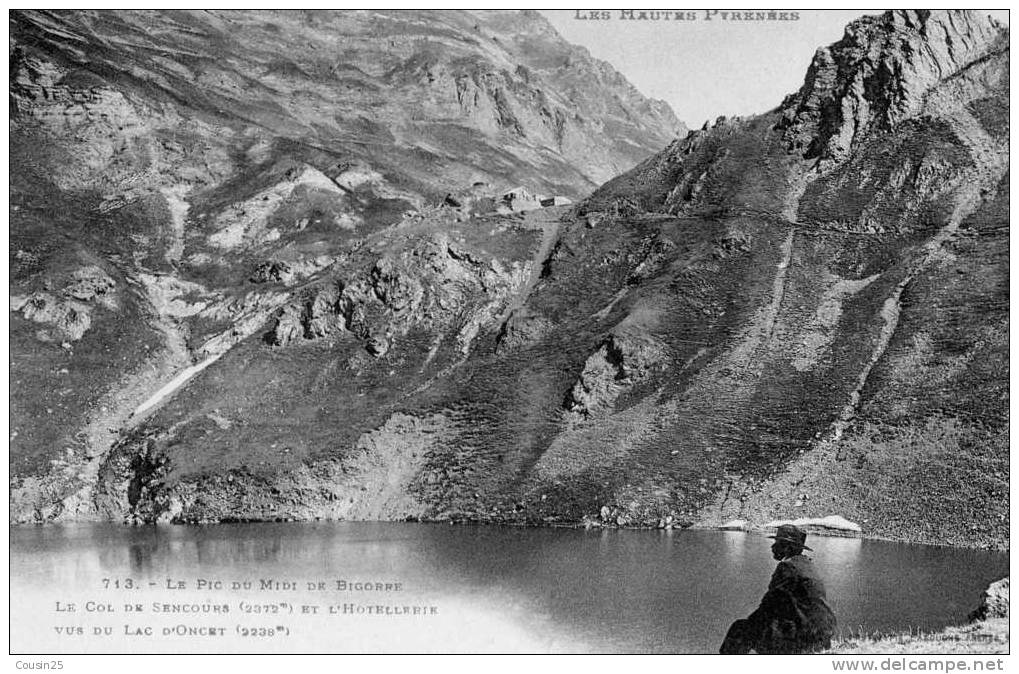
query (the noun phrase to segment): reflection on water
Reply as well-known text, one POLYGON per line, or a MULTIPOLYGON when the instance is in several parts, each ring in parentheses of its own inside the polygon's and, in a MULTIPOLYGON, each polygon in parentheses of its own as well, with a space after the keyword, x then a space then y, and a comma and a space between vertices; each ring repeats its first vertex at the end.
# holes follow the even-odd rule
POLYGON ((725 531, 721 534, 724 539, 724 547, 726 555, 726 562, 731 565, 742 565, 744 557, 746 534, 738 531, 725 531))
MULTIPOLYGON (((768 538, 743 532, 534 529, 390 523, 226 524, 206 527, 132 527, 89 525, 14 528, 11 538, 12 600, 25 611, 12 628, 13 652, 251 652, 715 652, 730 621, 754 610, 774 569, 768 538), (302 605, 341 611, 347 604, 435 607, 431 615, 300 615, 302 605), (153 615, 153 602, 227 604, 229 615, 153 615), (333 586, 336 580, 402 583, 399 593, 339 592, 333 586), (108 601, 114 610, 104 615, 54 612, 56 602, 108 601), (201 639, 157 632, 195 624, 223 627, 224 635, 201 639), (240 602, 286 604, 293 613, 277 616, 242 614, 240 602), (55 626, 109 627, 112 637, 57 637, 55 626), (243 628, 289 626, 290 635, 254 640, 240 636, 243 628), (103 590, 103 579, 132 578, 139 586, 129 590, 103 590), (291 581, 295 588, 279 592, 257 590, 263 579, 291 581), (156 635, 127 636, 128 626, 151 625, 156 635), (125 600, 144 605, 142 614, 124 615, 125 600), (223 581, 224 589, 194 587, 198 579, 223 581), (186 579, 186 590, 166 590, 167 579, 186 579), (251 590, 229 591, 230 582, 251 582, 251 590), (309 581, 329 583, 327 591, 308 589, 309 581)), ((963 621, 989 582, 1008 573, 1006 554, 904 545, 856 539, 810 537, 817 567, 827 583, 829 599, 843 628, 853 630, 933 629, 963 621)))

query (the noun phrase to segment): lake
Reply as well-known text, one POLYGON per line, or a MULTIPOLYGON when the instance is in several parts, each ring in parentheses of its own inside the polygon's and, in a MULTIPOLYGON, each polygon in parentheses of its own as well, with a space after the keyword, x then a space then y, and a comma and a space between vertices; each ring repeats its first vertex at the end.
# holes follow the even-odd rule
MULTIPOLYGON (((775 566, 764 534, 697 530, 672 531, 552 529, 405 523, 334 523, 330 522, 141 527, 99 524, 11 527, 11 653, 171 653, 542 652, 715 653, 730 622, 754 610, 775 566)), ((989 583, 1008 574, 1008 554, 810 535, 808 543, 843 631, 929 630, 964 622, 989 583)))

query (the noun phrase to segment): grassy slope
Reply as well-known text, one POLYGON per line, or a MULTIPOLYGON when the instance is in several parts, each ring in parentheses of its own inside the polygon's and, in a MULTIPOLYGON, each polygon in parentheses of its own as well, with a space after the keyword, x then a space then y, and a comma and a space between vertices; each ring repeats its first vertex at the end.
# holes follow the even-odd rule
POLYGON ((1009 618, 995 618, 963 626, 951 627, 939 632, 930 633, 912 632, 893 635, 873 635, 848 638, 834 645, 828 653, 844 655, 893 654, 919 654, 930 655, 943 654, 976 655, 1005 654, 1010 653, 1009 618))
MULTIPOLYGON (((1006 174, 999 185, 988 187, 979 208, 962 222, 958 232, 903 290, 894 333, 863 387, 859 406, 840 441, 820 442, 782 474, 759 485, 741 485, 738 508, 730 499, 710 522, 739 517, 761 522, 780 517, 824 516, 835 512, 861 524, 865 534, 900 540, 1007 548, 1009 544, 1007 387, 1008 247, 1008 191, 1006 174)), ((950 165, 965 169, 974 160, 964 154, 962 141, 943 125, 899 129, 901 137, 865 148, 838 172, 808 188, 799 215, 827 222, 837 215, 852 223, 862 212, 873 213, 878 231, 845 237, 832 269, 866 275, 895 257, 895 239, 903 242, 901 261, 908 261, 917 244, 948 219, 948 200, 922 200, 912 193, 897 194, 885 187, 902 156, 929 166, 949 157, 950 165), (910 214, 901 204, 920 203, 910 214)), ((844 306, 844 323, 853 304, 867 312, 857 314, 857 325, 873 324, 889 285, 880 278, 844 306)), ((984 132, 1000 141, 1006 137, 1007 126, 990 112, 976 115, 984 132)), ((1001 108, 1007 86, 969 106, 988 111, 1001 108)))
POLYGON ((874 371, 858 422, 843 440, 833 469, 840 484, 832 506, 851 520, 866 522, 869 531, 883 537, 998 546, 1008 541, 1009 517, 1007 501, 1009 465, 1007 412, 1008 346, 1007 187, 1003 185, 995 197, 963 224, 962 234, 949 250, 951 256, 943 265, 918 279, 904 297, 903 317, 885 358, 874 371), (919 524, 912 513, 926 513, 919 524))

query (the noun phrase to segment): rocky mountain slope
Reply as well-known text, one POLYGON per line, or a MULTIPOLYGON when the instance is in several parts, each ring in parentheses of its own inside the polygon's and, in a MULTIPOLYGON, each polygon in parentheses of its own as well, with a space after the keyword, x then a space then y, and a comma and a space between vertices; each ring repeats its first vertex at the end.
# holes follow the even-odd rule
POLYGON ((121 433, 134 426, 133 411, 154 406, 160 390, 249 336, 258 339, 267 321, 329 267, 343 266, 381 230, 430 217, 441 234, 449 223, 502 207, 500 193, 520 185, 535 194, 584 196, 599 183, 645 158, 685 130, 665 104, 645 99, 612 68, 563 41, 538 14, 511 12, 14 12, 10 14, 12 423, 11 461, 16 519, 46 518, 68 509, 58 504, 94 481, 99 465, 121 433))
MULTIPOLYGON (((188 522, 246 519, 397 518, 667 526, 838 514, 860 523, 865 535, 929 542, 1008 547, 1008 31, 977 13, 910 11, 859 20, 835 45, 818 51, 800 90, 767 115, 718 122, 671 144, 577 205, 519 213, 487 212, 455 198, 440 208, 412 202, 427 177, 394 179, 386 148, 336 172, 300 139, 310 133, 293 109, 230 129, 230 142, 210 141, 213 114, 183 118, 162 136, 117 103, 124 94, 98 86, 108 137, 86 121, 74 133, 45 131, 55 117, 86 114, 32 87, 53 60, 37 58, 27 79, 16 74, 11 93, 28 122, 12 136, 32 150, 19 156, 53 172, 48 192, 38 189, 41 171, 14 178, 12 338, 14 416, 12 518, 22 521, 96 518, 188 522), (209 182, 183 190, 162 176, 192 171, 209 182), (372 221, 364 204, 397 217, 372 221), (180 141, 189 132, 212 148, 180 141), (139 173, 139 197, 125 189, 139 173)), ((528 56, 527 71, 553 77, 533 42, 551 40, 545 29, 525 30, 498 14, 476 17, 480 30, 528 56)), ((72 55, 87 38, 48 16, 30 23, 72 55)), ((433 195, 445 192, 455 173, 435 173, 433 195)), ((242 106, 249 91, 235 83, 231 99, 242 106)), ((160 115, 181 114, 168 96, 160 115)), ((608 80, 596 64, 585 78, 608 80)), ((446 42, 433 59, 448 64, 446 42)))

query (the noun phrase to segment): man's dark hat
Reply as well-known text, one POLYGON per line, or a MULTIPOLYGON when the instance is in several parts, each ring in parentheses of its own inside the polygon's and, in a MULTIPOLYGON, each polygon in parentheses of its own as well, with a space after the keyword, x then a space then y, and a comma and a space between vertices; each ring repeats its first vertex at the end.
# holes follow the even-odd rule
POLYGON ((792 543, 806 550, 813 550, 805 545, 806 533, 797 526, 789 524, 784 524, 777 527, 775 535, 768 537, 772 539, 780 540, 792 543))

